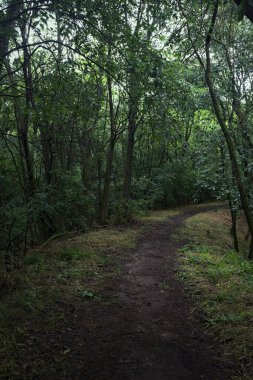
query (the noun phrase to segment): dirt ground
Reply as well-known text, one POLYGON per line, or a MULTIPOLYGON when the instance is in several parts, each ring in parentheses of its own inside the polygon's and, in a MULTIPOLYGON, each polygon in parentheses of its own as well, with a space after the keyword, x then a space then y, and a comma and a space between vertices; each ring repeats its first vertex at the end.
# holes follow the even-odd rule
POLYGON ((211 338, 204 333, 203 324, 193 311, 192 297, 185 291, 181 282, 177 279, 176 272, 177 261, 176 252, 185 242, 171 239, 175 229, 181 226, 185 219, 197 212, 187 210, 185 213, 172 217, 167 221, 158 223, 142 236, 135 249, 121 253, 122 273, 115 279, 108 282, 103 292, 103 302, 97 299, 88 299, 83 301, 73 300, 72 304, 63 304, 59 301, 59 306, 64 310, 65 318, 63 322, 59 322, 50 333, 42 332, 40 327, 34 330, 36 337, 36 348, 32 346, 27 352, 28 357, 39 356, 47 363, 47 369, 40 375, 29 375, 30 369, 26 368, 27 378, 62 380, 148 380, 207 379, 211 380, 232 378, 219 361, 220 354, 211 338), (62 359, 58 359, 54 353, 61 347, 62 359), (55 360, 60 360, 56 367, 55 360))

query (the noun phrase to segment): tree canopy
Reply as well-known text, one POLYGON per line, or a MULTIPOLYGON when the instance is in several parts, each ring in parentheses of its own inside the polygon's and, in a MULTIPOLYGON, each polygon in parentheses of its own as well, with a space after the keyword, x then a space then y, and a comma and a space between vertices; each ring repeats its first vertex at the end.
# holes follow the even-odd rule
MULTIPOLYGON (((1 0, 0 13, 0 199, 0 250, 22 258, 28 248, 44 241, 56 233, 69 230, 82 231, 95 224, 113 223, 131 219, 135 214, 151 208, 158 208, 216 199, 227 200, 231 210, 235 248, 239 249, 236 234, 236 216, 240 207, 244 212, 250 233, 253 237, 252 190, 253 173, 252 52, 253 27, 245 15, 252 21, 252 1, 191 1, 162 0, 86 1, 1 0)), ((253 258, 253 244, 251 239, 249 258, 253 258)))

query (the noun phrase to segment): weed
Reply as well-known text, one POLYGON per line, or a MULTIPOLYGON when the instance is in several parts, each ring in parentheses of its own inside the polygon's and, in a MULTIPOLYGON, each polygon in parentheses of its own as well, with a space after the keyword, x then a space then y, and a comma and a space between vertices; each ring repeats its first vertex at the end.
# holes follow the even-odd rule
POLYGON ((69 267, 71 268, 66 268, 61 274, 60 273, 58 277, 59 279, 64 278, 65 280, 65 278, 69 279, 70 278, 79 278, 80 274, 82 273, 82 269, 79 267, 75 268, 69 267))
POLYGON ((80 293, 80 294, 82 297, 95 298, 96 294, 94 291, 88 290, 82 290, 80 293))
POLYGON ((169 289, 169 285, 164 281, 162 281, 159 285, 160 289, 164 291, 165 290, 169 289))
POLYGON ((85 256, 85 253, 80 250, 79 248, 71 247, 66 247, 61 251, 59 252, 57 256, 59 260, 65 261, 80 260, 85 256))
POLYGON ((42 253, 36 252, 34 253, 32 253, 24 257, 23 261, 24 265, 28 266, 32 265, 41 264, 42 260, 43 262, 43 258, 41 254, 42 253))

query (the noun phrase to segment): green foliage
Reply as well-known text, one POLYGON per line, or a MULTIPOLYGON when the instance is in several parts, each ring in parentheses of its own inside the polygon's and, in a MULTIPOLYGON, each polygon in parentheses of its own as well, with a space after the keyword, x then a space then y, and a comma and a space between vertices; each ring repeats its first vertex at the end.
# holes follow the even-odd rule
MULTIPOLYGON (((93 222, 95 215, 95 199, 94 195, 85 189, 84 185, 80 182, 78 178, 70 175, 62 175, 58 180, 57 186, 53 187, 53 186, 49 189, 47 197, 48 201, 48 208, 49 214, 56 225, 56 230, 85 230, 88 222, 93 222)), ((42 206, 46 204, 43 201, 42 206)))
POLYGON ((82 297, 94 298, 95 297, 95 293, 93 291, 87 290, 82 290, 81 293, 80 293, 82 297))
MULTIPOLYGON (((205 64, 202 49, 212 15, 212 4, 208 6, 203 20, 203 9, 194 1, 182 1, 179 10, 176 2, 149 2, 126 1, 122 7, 116 0, 104 2, 98 6, 83 0, 70 4, 48 1, 46 8, 39 6, 43 3, 39 0, 35 4, 34 12, 30 12, 27 4, 23 4, 22 16, 15 22, 8 18, 8 7, 1 9, 1 19, 7 17, 6 28, 0 23, 0 35, 7 35, 6 62, 0 61, 0 110, 0 249, 12 254, 16 258, 23 257, 28 249, 42 243, 59 232, 68 231, 84 231, 96 223, 129 221, 153 208, 162 208, 216 199, 230 199, 234 210, 240 208, 240 196, 230 163, 231 159, 207 90, 203 68, 205 64), (195 54, 199 49, 204 64, 200 66, 195 54), (30 44, 28 53, 24 47, 24 38, 30 44)), ((239 25, 234 14, 235 7, 227 2, 219 5, 218 16, 211 45, 211 74, 227 128, 236 150, 236 158, 250 205, 252 201, 252 136, 253 130, 251 81, 252 77, 252 30, 243 20, 239 25), (232 78, 236 78, 235 89, 232 78)), ((240 9, 245 11, 245 2, 241 2, 240 9)))
POLYGON ((157 200, 161 197, 162 197, 162 191, 159 184, 155 181, 155 179, 148 178, 145 176, 134 180, 132 186, 132 195, 133 199, 136 201, 136 212, 139 206, 140 211, 145 211, 148 209, 152 209, 156 204, 157 200))
POLYGON ((31 253, 28 255, 24 257, 23 262, 25 266, 38 265, 38 266, 42 264, 44 259, 43 256, 43 254, 39 253, 35 252, 37 253, 31 253))
POLYGON ((123 199, 116 201, 115 201, 112 206, 111 212, 111 216, 109 220, 112 224, 118 223, 129 222, 134 220, 138 215, 142 215, 146 213, 148 209, 150 204, 148 200, 144 199, 133 199, 127 200, 123 199))
POLYGON ((171 163, 169 161, 164 167, 159 175, 155 179, 160 190, 160 194, 156 194, 157 198, 156 202, 157 206, 162 207, 171 207, 179 205, 189 204, 193 198, 194 193, 196 188, 195 183, 195 173, 192 166, 192 163, 187 160, 176 160, 171 163))
POLYGON ((80 249, 76 248, 65 248, 65 249, 61 251, 58 255, 59 259, 64 261, 81 260, 85 255, 86 257, 86 253, 82 252, 80 249))

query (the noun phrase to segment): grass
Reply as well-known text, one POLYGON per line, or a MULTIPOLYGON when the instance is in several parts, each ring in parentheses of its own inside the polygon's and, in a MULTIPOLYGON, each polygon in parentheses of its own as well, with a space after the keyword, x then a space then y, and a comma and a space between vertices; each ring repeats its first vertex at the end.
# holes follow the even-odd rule
POLYGON ((193 209, 195 210, 198 209, 200 210, 211 206, 213 207, 217 206, 218 207, 224 204, 221 202, 211 202, 213 203, 191 204, 193 205, 183 206, 179 206, 171 209, 165 210, 159 210, 151 211, 147 212, 147 215, 138 218, 138 220, 145 224, 152 224, 162 222, 169 218, 176 216, 185 211, 193 209))
POLYGON ((180 265, 178 274, 195 296, 198 307, 204 314, 206 325, 216 336, 224 353, 224 360, 230 363, 235 363, 238 371, 234 379, 253 379, 253 373, 253 263, 246 259, 247 245, 244 238, 246 231, 246 227, 242 217, 239 221, 239 237, 241 254, 234 252, 230 230, 230 215, 226 209, 215 212, 201 213, 187 220, 184 227, 176 232, 176 238, 189 239, 189 244, 180 250, 180 265))
POLYGON ((146 224, 151 224, 161 222, 169 218, 177 215, 180 214, 180 208, 176 208, 178 209, 165 210, 161 210, 151 211, 147 213, 147 215, 140 217, 139 218, 140 221, 146 224))
MULTIPOLYGON (((37 331, 44 331, 47 336, 53 335, 55 330, 71 325, 71 319, 68 315, 68 308, 79 303, 100 302, 104 305, 114 303, 116 299, 104 297, 104 289, 108 281, 118 276, 120 272, 120 259, 124 250, 134 248, 138 237, 155 223, 159 222, 183 212, 186 208, 178 208, 171 210, 150 212, 148 216, 137 219, 133 225, 95 229, 80 235, 67 234, 55 236, 40 247, 29 252, 25 258, 21 270, 15 272, 15 281, 6 271, 5 276, 10 284, 12 292, 3 296, 0 301, 0 339, 2 344, 0 348, 0 379, 22 379, 28 365, 30 372, 34 372, 34 379, 37 373, 42 373, 47 367, 44 356, 32 359, 31 353, 40 343, 37 331), (58 306, 63 303, 63 308, 58 306)), ((61 361, 56 358, 55 367, 56 374, 61 361)), ((160 284, 161 291, 165 290, 167 286, 164 282, 160 284)))
POLYGON ((169 285, 164 281, 162 281, 159 285, 159 287, 161 291, 162 292, 167 291, 165 290, 169 289, 169 285))
MULTIPOLYGON (((19 274, 20 280, 16 289, 12 290, 11 294, 7 294, 1 298, 0 307, 0 337, 1 341, 0 356, 0 377, 8 379, 20 379, 25 371, 24 365, 29 365, 26 355, 27 348, 32 345, 31 338, 34 334, 34 330, 38 328, 48 332, 54 331, 56 325, 61 325, 66 317, 66 310, 62 309, 57 306, 59 302, 65 305, 70 305, 76 302, 103 302, 103 288, 107 281, 119 274, 120 268, 119 261, 122 251, 135 246, 137 238, 143 230, 143 225, 128 227, 99 229, 81 235, 62 237, 54 239, 41 247, 29 252, 23 262, 22 270, 19 274)), ((46 365, 40 358, 37 369, 32 369, 41 372, 46 365)), ((111 302, 107 298, 106 303, 111 302)), ((67 324, 72 323, 67 320, 67 324)))

